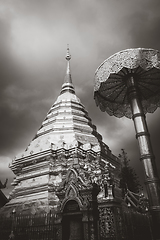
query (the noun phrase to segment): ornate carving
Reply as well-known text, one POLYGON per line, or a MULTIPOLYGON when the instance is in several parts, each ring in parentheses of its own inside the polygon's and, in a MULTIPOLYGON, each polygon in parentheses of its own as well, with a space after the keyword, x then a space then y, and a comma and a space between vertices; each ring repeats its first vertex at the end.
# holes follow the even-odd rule
POLYGON ((136 86, 138 87, 139 91, 138 91, 141 96, 142 107, 144 114, 148 112, 152 113, 160 106, 160 102, 159 91, 160 85, 158 80, 160 77, 160 55, 159 51, 152 49, 134 48, 136 49, 128 49, 117 53, 113 55, 104 61, 97 70, 95 74, 95 92, 94 97, 97 104, 101 109, 102 111, 106 111, 109 115, 113 115, 117 117, 121 117, 125 116, 131 119, 132 115, 129 100, 128 102, 126 81, 123 79, 127 77, 126 76, 131 74, 135 76, 136 82, 136 86), (106 100, 103 99, 106 97, 106 100))
POLYGON ((104 173, 100 176, 102 177, 98 179, 98 183, 100 187, 100 191, 97 197, 99 199, 97 200, 109 199, 113 199, 114 197, 114 179, 110 171, 109 172, 109 168, 106 168, 104 173))
POLYGON ((74 189, 72 185, 71 185, 66 194, 66 197, 71 198, 77 197, 76 196, 77 194, 75 188, 74 189))
POLYGON ((104 239, 111 238, 112 238, 116 236, 116 227, 114 221, 114 216, 112 211, 110 207, 103 207, 105 208, 100 208, 99 210, 99 214, 100 230, 100 236, 106 238, 104 239))

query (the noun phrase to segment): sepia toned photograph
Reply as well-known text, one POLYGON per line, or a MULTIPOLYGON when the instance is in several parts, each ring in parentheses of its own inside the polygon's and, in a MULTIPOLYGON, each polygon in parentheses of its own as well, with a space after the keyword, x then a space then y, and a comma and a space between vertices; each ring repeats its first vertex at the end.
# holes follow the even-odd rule
POLYGON ((0 240, 133 240, 160 240, 160 107, 160 2, 156 0, 58 0, 0 0, 0 240))

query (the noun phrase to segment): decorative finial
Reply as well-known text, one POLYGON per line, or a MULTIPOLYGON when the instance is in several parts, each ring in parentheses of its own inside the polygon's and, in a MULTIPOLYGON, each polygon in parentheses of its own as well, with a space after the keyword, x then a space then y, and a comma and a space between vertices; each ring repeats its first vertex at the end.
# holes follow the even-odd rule
POLYGON ((66 74, 64 80, 64 84, 62 85, 61 94, 66 93, 64 92, 69 92, 73 94, 75 94, 74 85, 73 87, 71 75, 70 65, 70 61, 68 61, 72 58, 71 57, 69 49, 69 44, 67 44, 67 50, 66 57, 65 57, 67 61, 67 63, 66 74))
POLYGON ((66 59, 68 62, 71 58, 70 52, 69 49, 69 44, 67 44, 67 50, 66 59))

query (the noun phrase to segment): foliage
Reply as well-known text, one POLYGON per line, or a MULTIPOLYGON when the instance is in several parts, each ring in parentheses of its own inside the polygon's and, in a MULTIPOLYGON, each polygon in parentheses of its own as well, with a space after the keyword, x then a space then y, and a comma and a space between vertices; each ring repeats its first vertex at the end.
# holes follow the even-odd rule
POLYGON ((138 193, 142 190, 142 186, 140 185, 138 177, 135 171, 129 164, 130 160, 127 155, 127 154, 124 149, 121 149, 121 154, 119 154, 119 157, 121 161, 122 167, 121 166, 120 179, 120 187, 122 188, 122 192, 123 196, 124 196, 128 188, 131 192, 138 193))

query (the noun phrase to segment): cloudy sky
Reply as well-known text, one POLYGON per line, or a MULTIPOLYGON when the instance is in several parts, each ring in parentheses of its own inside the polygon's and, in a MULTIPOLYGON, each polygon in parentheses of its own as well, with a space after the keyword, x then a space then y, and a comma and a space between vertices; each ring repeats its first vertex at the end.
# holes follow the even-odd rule
MULTIPOLYGON (((93 98, 94 74, 98 66, 107 58, 111 55, 123 49, 139 47, 152 48, 160 50, 160 4, 159 0, 55 0, 0 0, 0 179, 3 183, 6 177, 9 181, 7 187, 3 192, 8 195, 11 189, 11 185, 14 175, 8 167, 14 156, 25 149, 34 136, 46 114, 58 96, 63 82, 66 68, 66 64, 65 57, 67 44, 69 44, 72 57, 71 62, 72 79, 76 90, 77 95, 88 111, 93 123, 97 126, 98 131, 102 135, 105 142, 116 156, 121 152, 120 148, 125 148, 132 165, 136 170, 141 182, 143 182, 143 170, 139 158, 139 152, 132 121, 126 118, 118 119, 101 112, 96 106, 93 98)), ((160 173, 160 152, 159 148, 160 134, 160 108, 153 114, 147 114, 147 120, 158 169, 160 173)))

